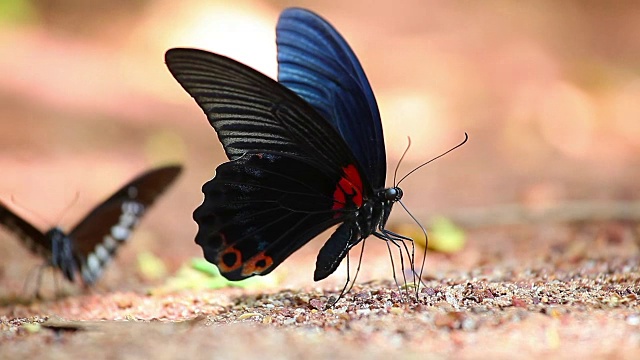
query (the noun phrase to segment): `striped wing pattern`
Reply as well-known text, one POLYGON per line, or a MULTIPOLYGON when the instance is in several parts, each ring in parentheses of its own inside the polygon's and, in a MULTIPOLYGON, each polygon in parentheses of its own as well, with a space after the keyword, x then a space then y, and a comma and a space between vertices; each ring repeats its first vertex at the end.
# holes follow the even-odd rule
POLYGON ((382 125, 376 100, 368 80, 356 55, 344 39, 331 24, 313 12, 298 8, 288 8, 281 13, 276 29, 276 39, 278 51, 278 81, 302 97, 339 131, 365 172, 375 190, 384 188, 386 172, 386 158, 382 125))

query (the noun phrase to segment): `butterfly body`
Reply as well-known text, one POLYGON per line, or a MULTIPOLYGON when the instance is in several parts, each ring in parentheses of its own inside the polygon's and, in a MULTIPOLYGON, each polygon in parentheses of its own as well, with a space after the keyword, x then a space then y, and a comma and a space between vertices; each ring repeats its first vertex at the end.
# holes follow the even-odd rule
POLYGON ((181 172, 181 166, 164 166, 144 173, 120 189, 90 212, 87 216, 68 233, 58 227, 54 227, 44 233, 13 212, 5 205, 0 202, 0 224, 21 240, 29 250, 45 259, 48 265, 61 271, 67 280, 73 282, 76 278, 76 274, 80 274, 84 284, 89 286, 94 284, 100 277, 104 268, 115 254, 119 247, 125 243, 145 212, 176 178, 181 172))
POLYGON ((215 177, 203 185, 204 201, 193 213, 199 228, 196 239, 208 261, 217 265, 222 275, 231 280, 240 280, 251 276, 268 274, 295 251, 331 226, 339 225, 320 251, 316 261, 315 280, 323 279, 333 273, 352 247, 371 235, 387 240, 397 239, 384 229, 394 203, 402 198, 402 191, 396 187, 385 188, 386 162, 383 133, 376 101, 361 65, 345 41, 329 23, 309 10, 291 8, 281 14, 276 31, 277 37, 279 73, 276 81, 236 61, 221 55, 194 49, 170 49, 164 59, 172 74, 203 110, 222 144, 229 161, 218 166, 215 177))
POLYGON ((355 213, 349 218, 345 219, 344 223, 338 228, 321 249, 317 258, 314 279, 316 281, 324 279, 336 270, 343 258, 347 255, 348 251, 361 241, 372 235, 384 239, 389 238, 384 233, 386 224, 390 215, 394 203, 398 201, 402 198, 402 192, 400 188, 396 187, 379 190, 374 197, 365 201, 362 205, 357 207, 355 213))
POLYGON ((51 245, 50 254, 46 257, 50 259, 49 265, 60 270, 67 279, 72 282, 74 281, 75 275, 78 269, 73 254, 73 243, 70 237, 62 231, 62 229, 58 227, 54 227, 45 233, 44 237, 51 245))

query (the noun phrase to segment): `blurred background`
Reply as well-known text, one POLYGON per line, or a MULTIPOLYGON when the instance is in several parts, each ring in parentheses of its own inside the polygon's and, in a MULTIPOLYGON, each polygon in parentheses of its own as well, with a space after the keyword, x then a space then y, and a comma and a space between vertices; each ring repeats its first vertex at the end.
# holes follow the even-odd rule
MULTIPOLYGON (((430 253, 425 271, 435 277, 444 269, 473 269, 495 260, 510 260, 496 255, 519 243, 519 259, 530 259, 534 251, 546 252, 558 238, 575 241, 574 230, 543 224, 508 227, 492 224, 494 211, 513 209, 550 208, 581 202, 616 204, 640 199, 640 6, 634 1, 542 1, 523 3, 503 0, 483 1, 325 1, 112 0, 2 0, 0 7, 0 200, 43 230, 57 224, 69 229, 120 186, 151 166, 172 162, 185 163, 185 173, 149 213, 97 287, 104 290, 132 287, 143 278, 138 267, 139 254, 150 253, 160 259, 169 275, 202 251, 192 242, 197 228, 190 215, 202 201, 201 187, 225 158, 216 136, 199 107, 173 79, 163 63, 164 52, 171 47, 196 47, 229 56, 276 77, 275 27, 279 13, 288 6, 308 7, 330 21, 345 37, 362 62, 378 100, 383 119, 390 175, 411 135, 412 146, 400 170, 401 174, 457 144, 467 131, 471 139, 463 147, 420 170, 404 182, 405 203, 425 224, 438 214, 454 219, 479 213, 481 219, 465 230, 466 246, 450 254, 430 253)), ((29 253, 12 233, 0 230, 0 291, 4 294, 20 290, 28 272, 42 261, 29 253)), ((312 266, 325 235, 302 249, 274 273, 286 284, 312 285, 312 266)), ((369 240, 363 266, 363 279, 390 278, 386 246, 369 240)), ((391 221, 396 228, 411 222, 398 206, 391 221)), ((587 248, 599 240, 600 226, 583 238, 587 248)), ((323 284, 342 284, 344 277, 336 274, 323 284)), ((620 238, 629 238, 624 227, 620 238)))

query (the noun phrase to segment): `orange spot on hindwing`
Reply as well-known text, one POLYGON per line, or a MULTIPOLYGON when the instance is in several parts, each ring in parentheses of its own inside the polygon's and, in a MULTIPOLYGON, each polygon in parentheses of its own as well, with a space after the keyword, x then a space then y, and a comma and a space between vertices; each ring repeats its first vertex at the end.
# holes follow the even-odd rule
POLYGON ((363 194, 362 196, 363 189, 361 177, 356 167, 352 164, 351 164, 343 168, 343 175, 338 182, 333 195, 334 201, 332 209, 336 211, 343 209, 349 205, 353 204, 356 208, 362 206, 363 202, 363 194))
POLYGON ((234 271, 242 266, 242 255, 241 251, 233 247, 227 247, 219 254, 217 264, 221 272, 225 273, 234 271))
POLYGON ((262 251, 251 258, 245 263, 243 267, 241 272, 242 276, 250 276, 256 274, 261 274, 265 271, 269 269, 273 264, 273 260, 270 256, 266 255, 264 251, 262 251))

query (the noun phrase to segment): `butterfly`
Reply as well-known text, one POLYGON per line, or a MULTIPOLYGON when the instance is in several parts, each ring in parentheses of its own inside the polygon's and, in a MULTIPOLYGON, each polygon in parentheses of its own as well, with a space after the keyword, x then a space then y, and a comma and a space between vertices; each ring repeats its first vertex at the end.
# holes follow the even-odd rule
POLYGON ((98 280, 104 269, 120 246, 125 243, 145 212, 176 178, 182 170, 181 166, 173 165, 153 169, 142 174, 124 186, 94 209, 67 234, 60 227, 55 227, 43 233, 28 222, 14 213, 5 205, 0 202, 0 225, 16 235, 33 253, 46 259, 48 265, 61 271, 65 278, 72 282, 76 279, 76 273, 80 274, 84 285, 91 286, 98 280))
POLYGON ((251 276, 268 274, 294 252, 328 228, 339 225, 317 255, 314 281, 322 280, 334 272, 353 247, 371 235, 399 246, 397 242, 412 239, 390 232, 385 227, 394 204, 402 199, 403 191, 397 186, 385 187, 386 159, 383 131, 376 99, 360 62, 342 36, 323 18, 306 9, 290 8, 282 11, 276 28, 278 56, 278 82, 228 57, 197 49, 175 48, 166 51, 165 60, 170 72, 202 109, 215 130, 229 160, 217 167, 215 177, 203 185, 204 201, 192 214, 199 228, 195 240, 202 248, 205 259, 217 266, 223 276, 230 280, 240 280, 251 276))

